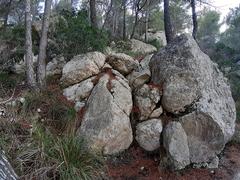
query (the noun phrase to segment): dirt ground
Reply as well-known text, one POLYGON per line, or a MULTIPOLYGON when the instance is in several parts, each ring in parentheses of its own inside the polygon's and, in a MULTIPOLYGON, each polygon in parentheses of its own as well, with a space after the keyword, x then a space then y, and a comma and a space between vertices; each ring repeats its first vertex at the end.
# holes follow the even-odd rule
POLYGON ((136 145, 133 146, 128 150, 122 154, 116 157, 111 158, 108 162, 108 168, 107 173, 110 179, 119 180, 232 180, 235 175, 240 171, 240 144, 230 144, 232 143, 226 145, 225 149, 219 157, 220 160, 218 169, 195 169, 191 167, 181 171, 175 172, 159 167, 159 154, 149 154, 136 145))

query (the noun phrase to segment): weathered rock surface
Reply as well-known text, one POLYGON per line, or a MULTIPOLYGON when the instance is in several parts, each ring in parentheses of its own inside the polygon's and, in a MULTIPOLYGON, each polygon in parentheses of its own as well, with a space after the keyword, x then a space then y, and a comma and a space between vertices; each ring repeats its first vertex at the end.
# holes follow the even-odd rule
POLYGON ((236 116, 235 104, 231 94, 230 88, 222 74, 219 70, 216 64, 212 62, 208 56, 202 52, 197 44, 191 36, 185 34, 178 37, 171 43, 162 49, 151 59, 150 66, 152 77, 152 82, 163 87, 162 105, 165 110, 183 117, 179 118, 182 125, 187 135, 191 162, 195 163, 206 162, 208 161, 221 151, 225 145, 231 138, 234 133, 236 116))
POLYGON ((147 44, 141 41, 135 39, 131 39, 131 51, 135 53, 144 54, 149 54, 153 53, 157 51, 157 48, 150 44, 147 44))
POLYGON ((95 150, 99 150, 106 154, 112 154, 117 153, 126 149, 129 147, 133 139, 132 130, 129 117, 132 107, 132 99, 131 90, 128 84, 122 78, 118 77, 114 79, 110 78, 108 74, 106 74, 100 78, 99 81, 93 89, 91 94, 87 102, 86 107, 86 111, 84 115, 80 129, 78 131, 79 136, 85 137, 88 147, 95 150))
POLYGON ((185 168, 186 166, 190 164, 190 156, 188 144, 187 136, 184 130, 179 122, 170 122, 165 128, 163 132, 163 145, 167 152, 167 155, 170 161, 170 166, 172 166, 172 168, 177 170, 185 168))
POLYGON ((17 180, 18 178, 18 177, 10 164, 4 154, 5 153, 0 152, 0 179, 3 180, 17 180))
POLYGON ((198 163, 207 162, 212 159, 218 154, 221 152, 225 145, 224 133, 219 124, 212 119, 212 117, 204 113, 200 112, 194 112, 181 117, 180 120, 181 124, 187 135, 188 139, 188 143, 190 154, 190 159, 192 163, 198 163))
POLYGON ((79 83, 64 89, 63 92, 63 94, 68 100, 73 101, 79 101, 84 99, 88 97, 90 94, 94 86, 93 81, 93 79, 96 77, 92 77, 90 78, 85 80, 79 83))
POLYGON ((99 73, 101 69, 105 62, 106 57, 105 56, 105 55, 99 52, 90 52, 88 53, 76 56, 63 67, 61 82, 65 87, 78 83, 86 79, 99 73))
POLYGON ((120 72, 121 74, 126 75, 128 74, 135 69, 137 69, 139 65, 138 61, 135 61, 132 57, 127 55, 123 53, 111 53, 107 58, 107 62, 116 70, 120 72))
POLYGON ((162 131, 163 127, 162 128, 162 123, 160 119, 154 119, 146 121, 138 124, 136 128, 136 139, 140 146, 144 149, 148 151, 153 151, 159 148, 160 146, 160 135, 162 131))
POLYGON ((154 54, 152 54, 145 56, 145 57, 142 61, 141 59, 140 65, 142 69, 149 69, 150 70, 149 64, 151 59, 153 55, 154 54))
POLYGON ((152 87, 146 84, 144 84, 141 88, 137 89, 136 90, 134 94, 134 104, 139 110, 139 116, 140 114, 139 120, 145 120, 149 119, 150 116, 157 106, 157 105, 159 102, 161 97, 160 96, 160 92, 158 88, 156 87, 152 87))
POLYGON ((62 57, 57 57, 53 58, 53 60, 48 63, 46 67, 46 74, 49 76, 56 75, 60 75, 62 74, 62 70, 64 66, 66 63, 65 59, 63 58, 65 57, 60 56, 62 57))
POLYGON ((148 82, 150 79, 151 74, 149 69, 146 69, 138 71, 133 71, 132 73, 127 76, 127 78, 129 82, 130 85, 133 89, 141 86, 148 82))

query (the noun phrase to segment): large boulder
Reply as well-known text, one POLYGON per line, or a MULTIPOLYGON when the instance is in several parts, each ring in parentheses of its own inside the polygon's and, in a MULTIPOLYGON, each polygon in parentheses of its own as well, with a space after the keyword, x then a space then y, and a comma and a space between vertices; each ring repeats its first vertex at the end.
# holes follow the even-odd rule
POLYGON ((136 62, 132 57, 127 55, 123 53, 111 53, 107 58, 107 63, 109 63, 113 68, 121 73, 121 74, 126 75, 133 71, 133 70, 138 68, 139 64, 137 60, 136 62))
POLYGON ((3 152, 0 152, 0 179, 3 180, 17 180, 18 178, 18 177, 15 172, 14 170, 7 159, 3 152))
POLYGON ((112 154, 120 152, 128 148, 133 140, 132 130, 129 116, 132 109, 132 99, 131 90, 127 82, 122 79, 121 77, 115 76, 115 78, 106 73, 99 80, 99 81, 93 89, 89 98, 86 105, 86 110, 83 117, 81 126, 78 132, 79 136, 85 138, 87 145, 90 149, 102 151, 105 154, 112 154))
POLYGON ((138 124, 136 128, 136 139, 139 145, 144 149, 148 151, 153 151, 159 148, 160 146, 160 136, 163 128, 162 125, 162 121, 159 119, 150 119, 152 120, 145 121, 138 124))
POLYGON ((157 48, 152 45, 144 43, 144 42, 134 39, 131 39, 131 50, 133 53, 142 54, 149 54, 153 53, 157 51, 157 48))
POLYGON ((189 165, 190 163, 190 159, 188 143, 187 136, 182 126, 179 122, 170 122, 165 128, 163 134, 163 145, 167 152, 167 155, 170 161, 170 166, 172 166, 172 168, 177 170, 185 168, 185 166, 189 165))
POLYGON ((62 72, 62 76, 61 81, 62 85, 66 87, 80 82, 86 79, 99 73, 105 62, 106 57, 105 56, 105 55, 99 52, 89 52, 89 53, 78 55, 76 56, 66 64, 64 66, 62 72))
POLYGON ((193 38, 189 35, 184 34, 178 37, 171 43, 154 55, 150 62, 150 66, 152 77, 152 82, 163 87, 162 105, 164 109, 170 113, 177 114, 182 125, 188 137, 188 144, 190 152, 191 162, 196 163, 210 161, 216 154, 220 153, 226 143, 230 140, 234 133, 236 116, 236 110, 234 101, 232 97, 231 91, 227 81, 219 70, 216 64, 212 62, 208 56, 202 52, 193 38))

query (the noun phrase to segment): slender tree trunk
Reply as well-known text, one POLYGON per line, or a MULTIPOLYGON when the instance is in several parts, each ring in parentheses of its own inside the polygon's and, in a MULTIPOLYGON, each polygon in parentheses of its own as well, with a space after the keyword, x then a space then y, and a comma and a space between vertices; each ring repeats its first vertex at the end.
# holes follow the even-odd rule
POLYGON ((172 26, 170 14, 169 5, 169 0, 164 0, 164 26, 165 32, 167 43, 171 42, 173 40, 174 36, 172 28, 172 26))
POLYGON ((135 31, 138 21, 138 13, 139 13, 137 9, 136 8, 135 17, 134 23, 132 31, 130 38, 132 39, 134 37, 135 31))
POLYGON ((126 6, 127 0, 123 0, 123 40, 126 40, 126 6))
POLYGON ((98 28, 97 27, 97 23, 96 8, 96 1, 94 0, 90 0, 90 18, 92 27, 98 28))
POLYGON ((106 16, 103 24, 101 29, 103 30, 104 29, 110 13, 112 11, 113 1, 114 0, 111 0, 110 3, 110 5, 106 14, 106 16))
POLYGON ((47 37, 49 26, 49 16, 50 18, 52 0, 45 0, 44 19, 43 17, 42 28, 40 43, 39 47, 38 64, 37 75, 39 88, 42 89, 44 89, 46 86, 46 55, 47 41, 47 37))
POLYGON ((29 86, 30 87, 35 89, 36 87, 36 81, 35 77, 33 61, 32 44, 32 26, 31 9, 31 0, 25 0, 25 24, 26 28, 25 39, 25 58, 27 70, 26 75, 27 73, 27 82, 29 86))
POLYGON ((145 14, 145 42, 148 42, 148 28, 149 14, 149 7, 150 3, 149 2, 151 1, 148 1, 147 4, 147 8, 145 14))
POLYGON ((195 40, 196 40, 196 37, 198 29, 197 15, 196 12, 196 1, 195 0, 191 0, 192 15, 193 26, 193 30, 192 35, 195 40))

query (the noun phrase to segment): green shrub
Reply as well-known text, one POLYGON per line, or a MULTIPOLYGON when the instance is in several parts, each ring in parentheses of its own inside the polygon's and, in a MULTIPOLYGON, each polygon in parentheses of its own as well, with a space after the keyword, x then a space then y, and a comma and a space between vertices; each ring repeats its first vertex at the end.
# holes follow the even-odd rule
MULTIPOLYGON (((68 59, 78 54, 84 53, 90 51, 103 51, 107 45, 108 41, 108 36, 106 32, 95 28, 91 27, 90 23, 88 20, 87 14, 85 11, 81 11, 76 15, 74 15, 65 11, 64 10, 63 18, 61 17, 60 16, 59 21, 56 25, 56 30, 53 35, 53 37, 59 46, 59 47, 58 51, 56 48, 55 53, 58 54, 63 53, 64 57, 68 59)), ((50 51, 54 52, 54 50, 50 51)))
POLYGON ((162 44, 159 40, 155 39, 154 40, 147 42, 157 48, 157 50, 158 50, 164 46, 162 44))

